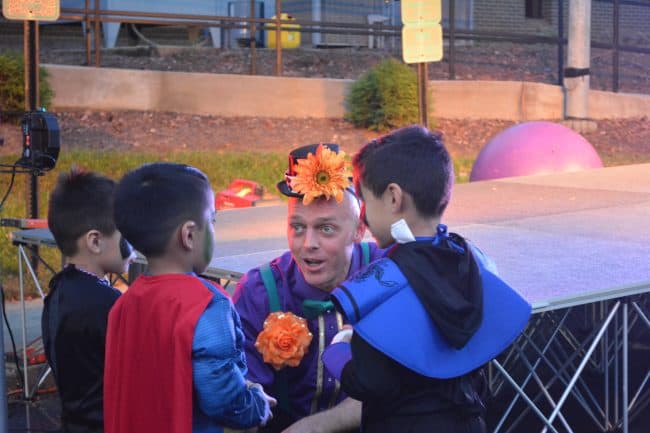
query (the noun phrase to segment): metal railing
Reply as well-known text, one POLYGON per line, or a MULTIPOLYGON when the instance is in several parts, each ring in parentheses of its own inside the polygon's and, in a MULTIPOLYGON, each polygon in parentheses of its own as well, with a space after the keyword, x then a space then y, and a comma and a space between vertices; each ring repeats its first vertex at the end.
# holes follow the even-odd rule
MULTIPOLYGON (((212 15, 198 15, 142 12, 101 9, 99 0, 86 0, 84 9, 61 9, 61 20, 85 22, 85 43, 87 64, 92 64, 92 28, 95 35, 100 35, 100 24, 104 22, 116 22, 130 24, 144 24, 170 26, 192 26, 215 27, 227 30, 236 29, 248 29, 251 35, 255 35, 257 30, 284 29, 283 25, 299 25, 290 29, 305 35, 311 33, 357 35, 401 39, 401 26, 390 25, 379 22, 371 24, 307 20, 303 19, 281 20, 281 1, 276 0, 276 19, 251 17, 212 15)), ((565 0, 557 0, 557 29, 555 35, 547 36, 508 32, 465 29, 456 29, 455 0, 450 0, 448 4, 449 8, 447 12, 448 22, 442 33, 447 44, 448 79, 456 79, 456 54, 463 48, 459 46, 458 41, 491 42, 508 42, 518 44, 544 44, 557 47, 557 83, 562 84, 564 73, 564 61, 567 39, 564 33, 565 22, 564 15, 565 0)), ((611 90, 619 92, 620 68, 620 53, 650 54, 650 47, 625 44, 620 43, 620 5, 650 7, 650 2, 629 0, 610 0, 613 8, 612 19, 612 42, 592 41, 592 48, 612 50, 611 90)), ((276 54, 275 75, 282 75, 282 54, 281 31, 276 31, 275 50, 276 54)), ((257 70, 257 62, 255 38, 250 39, 251 61, 250 73, 255 74, 257 70)), ((97 36, 94 40, 94 66, 101 66, 101 40, 97 36)), ((251 0, 251 16, 254 15, 255 1, 251 0)))

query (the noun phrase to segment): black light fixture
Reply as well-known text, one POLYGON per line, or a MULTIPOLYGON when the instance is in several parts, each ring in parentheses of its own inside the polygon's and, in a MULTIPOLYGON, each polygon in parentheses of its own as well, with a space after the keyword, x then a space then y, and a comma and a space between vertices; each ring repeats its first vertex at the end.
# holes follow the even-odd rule
POLYGON ((33 169, 39 172, 43 172, 51 170, 56 164, 60 148, 60 132, 58 123, 55 114, 43 111, 32 111, 25 113, 21 125, 23 137, 23 152, 21 157, 16 163, 17 166, 33 169))

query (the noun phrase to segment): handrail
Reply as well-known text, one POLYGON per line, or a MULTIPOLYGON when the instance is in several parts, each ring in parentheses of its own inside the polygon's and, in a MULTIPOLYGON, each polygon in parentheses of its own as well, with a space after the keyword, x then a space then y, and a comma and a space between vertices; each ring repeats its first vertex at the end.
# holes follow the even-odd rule
MULTIPOLYGON (((240 17, 231 16, 166 13, 101 9, 97 0, 86 0, 86 8, 61 8, 60 20, 81 21, 85 22, 87 27, 94 26, 96 33, 101 22, 116 23, 167 25, 186 25, 232 29, 244 29, 259 25, 260 29, 283 24, 292 25, 291 31, 305 33, 342 34, 360 36, 379 36, 400 38, 402 27, 379 22, 371 24, 361 23, 349 23, 300 19, 289 20, 276 18, 240 17), (94 2, 94 7, 89 6, 90 1, 94 2)), ((557 46, 558 56, 557 75, 559 83, 563 81, 564 67, 564 50, 567 43, 563 28, 564 24, 564 17, 558 17, 558 34, 549 36, 499 31, 459 29, 451 23, 443 26, 443 37, 449 44, 449 79, 455 79, 455 56, 457 40, 474 41, 507 42, 523 44, 545 44, 557 46)), ((591 41, 592 48, 613 50, 613 89, 618 92, 618 59, 620 53, 650 54, 650 47, 636 45, 620 44, 617 36, 618 18, 616 13, 613 25, 615 36, 611 42, 591 41)), ((640 7, 650 7, 650 2, 634 0, 618 0, 614 2, 615 10, 622 5, 640 7)), ((86 31, 87 64, 90 64, 90 47, 91 33, 86 31)), ((449 21, 454 20, 455 0, 449 0, 449 21)), ((95 66, 100 66, 99 61, 100 46, 97 38, 95 44, 95 66)), ((280 63, 282 49, 281 44, 276 44, 277 58, 280 63)), ((558 0, 558 10, 562 11, 565 0, 558 0)), ((256 65, 251 64, 251 72, 257 71, 256 65)), ((251 55, 251 61, 256 62, 256 55, 251 55)), ((595 0, 602 3, 607 0, 595 0)), ((281 71, 280 64, 276 70, 281 71)))

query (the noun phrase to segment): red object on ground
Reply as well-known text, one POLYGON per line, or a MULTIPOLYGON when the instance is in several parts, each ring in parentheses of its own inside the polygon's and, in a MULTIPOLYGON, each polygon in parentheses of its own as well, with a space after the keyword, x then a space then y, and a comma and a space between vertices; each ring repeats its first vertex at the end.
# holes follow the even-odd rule
POLYGON ((33 345, 28 346, 26 350, 28 365, 43 364, 47 362, 42 342, 42 339, 38 338, 35 342, 32 343, 33 345))
POLYGON ((218 192, 216 195, 215 204, 216 209, 221 210, 226 209, 250 207, 255 206, 257 202, 261 200, 264 194, 263 187, 256 182, 242 179, 235 179, 226 190, 218 192))
POLYGON ((0 222, 0 226, 15 227, 21 229, 27 229, 48 228, 47 219, 25 219, 7 218, 3 218, 0 222))
MULTIPOLYGON (((43 364, 47 362, 47 360, 44 352, 44 348, 42 338, 40 336, 27 344, 26 349, 26 353, 27 361, 28 365, 32 365, 43 364)), ((5 362, 16 362, 16 355, 20 359, 22 359, 23 351, 19 349, 18 353, 10 352, 5 353, 5 362)))

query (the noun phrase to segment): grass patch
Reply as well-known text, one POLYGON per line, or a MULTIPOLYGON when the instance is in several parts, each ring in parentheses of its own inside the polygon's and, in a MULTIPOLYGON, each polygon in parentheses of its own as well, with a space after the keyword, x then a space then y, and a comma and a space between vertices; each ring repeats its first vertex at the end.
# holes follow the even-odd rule
POLYGON ((475 159, 474 157, 453 157, 454 170, 456 179, 455 178, 456 183, 468 183, 471 172, 475 159))
MULTIPOLYGON (((48 200, 59 173, 67 170, 74 164, 106 175, 117 180, 128 171, 145 163, 164 161, 184 163, 196 166, 207 174, 215 191, 224 190, 233 179, 240 178, 257 181, 269 191, 275 192, 275 185, 286 168, 286 155, 278 153, 211 153, 187 152, 164 156, 144 153, 114 153, 90 151, 63 152, 55 169, 38 178, 40 217, 46 218, 48 200)), ((0 212, 1 218, 24 218, 27 214, 27 191, 28 175, 16 175, 12 191, 0 212)), ((18 273, 17 249, 11 245, 9 234, 16 229, 8 228, 0 228, 0 281, 10 276, 14 276, 18 273)), ((60 257, 54 248, 41 248, 43 256, 48 263, 59 266, 60 257)), ((10 175, 3 173, 0 177, 0 195, 4 195, 9 184, 10 175)), ((15 156, 0 157, 1 164, 12 164, 18 158, 15 156)))

